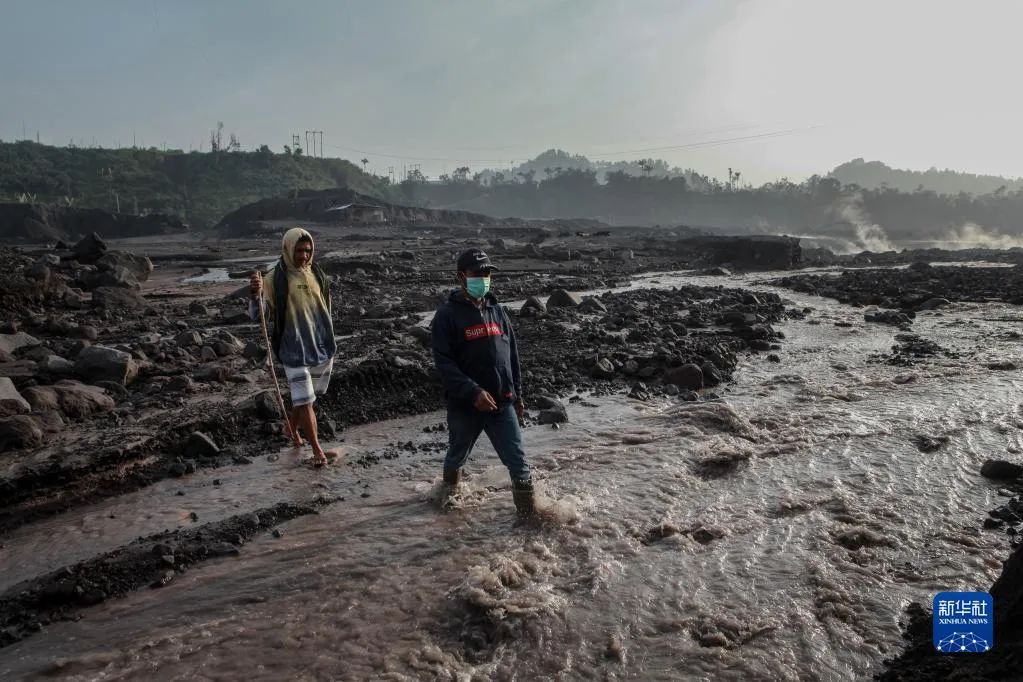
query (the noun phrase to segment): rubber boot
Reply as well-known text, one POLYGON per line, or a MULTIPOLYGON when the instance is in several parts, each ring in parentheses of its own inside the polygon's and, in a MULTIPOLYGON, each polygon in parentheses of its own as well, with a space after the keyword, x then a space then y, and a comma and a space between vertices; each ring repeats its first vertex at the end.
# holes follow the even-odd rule
POLYGON ((443 474, 443 482, 450 485, 455 486, 460 482, 461 474, 461 469, 444 469, 443 474))
POLYGON ((518 480, 512 479, 512 485, 513 499, 519 519, 527 519, 535 516, 536 512, 535 507, 535 496, 533 484, 531 479, 518 480))

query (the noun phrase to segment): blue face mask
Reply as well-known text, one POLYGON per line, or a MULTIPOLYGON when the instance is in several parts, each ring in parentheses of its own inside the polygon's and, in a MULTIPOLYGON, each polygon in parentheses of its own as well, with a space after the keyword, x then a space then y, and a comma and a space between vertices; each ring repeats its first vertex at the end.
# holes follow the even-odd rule
POLYGON ((466 290, 469 296, 475 299, 481 299, 490 291, 490 277, 468 277, 466 280, 466 290))

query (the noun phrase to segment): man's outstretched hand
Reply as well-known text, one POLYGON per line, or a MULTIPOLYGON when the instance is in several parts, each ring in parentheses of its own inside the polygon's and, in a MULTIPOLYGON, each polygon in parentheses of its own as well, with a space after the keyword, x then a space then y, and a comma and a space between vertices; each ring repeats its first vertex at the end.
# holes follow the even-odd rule
POLYGON ((481 390, 474 401, 474 405, 477 410, 483 412, 490 412, 498 410, 496 402, 491 394, 485 390, 481 390))

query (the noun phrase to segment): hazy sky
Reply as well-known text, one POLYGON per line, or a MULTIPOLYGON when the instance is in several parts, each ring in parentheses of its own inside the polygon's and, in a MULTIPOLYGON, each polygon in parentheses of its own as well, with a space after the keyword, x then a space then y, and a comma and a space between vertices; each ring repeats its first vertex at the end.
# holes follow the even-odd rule
POLYGON ((654 156, 722 178, 732 166, 755 184, 784 175, 796 180, 859 156, 909 168, 943 167, 1014 176, 1023 175, 1023 136, 1017 134, 1023 102, 1019 80, 1023 2, 820 0, 485 0, 385 0, 350 2, 331 0, 0 0, 0 139, 39 138, 49 143, 133 144, 199 148, 219 119, 249 149, 264 143, 279 151, 293 133, 323 129, 326 155, 369 160, 373 171, 418 162, 429 176, 464 165, 477 169, 522 161, 552 146, 606 160, 654 156))

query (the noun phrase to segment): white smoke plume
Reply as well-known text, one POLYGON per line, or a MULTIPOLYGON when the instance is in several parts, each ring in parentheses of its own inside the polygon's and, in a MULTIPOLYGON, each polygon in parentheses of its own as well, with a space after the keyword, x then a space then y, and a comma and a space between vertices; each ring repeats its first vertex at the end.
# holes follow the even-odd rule
POLYGON ((948 231, 942 240, 938 240, 934 243, 934 247, 950 250, 959 250, 975 248, 1006 249, 1017 247, 1023 248, 1023 236, 1003 234, 993 230, 989 230, 975 223, 965 223, 962 227, 948 231))
POLYGON ((870 221, 866 216, 862 208, 862 198, 860 194, 856 194, 840 199, 836 209, 836 214, 839 219, 852 225, 855 233, 855 238, 852 244, 854 251, 864 251, 881 252, 898 250, 882 227, 870 221))

